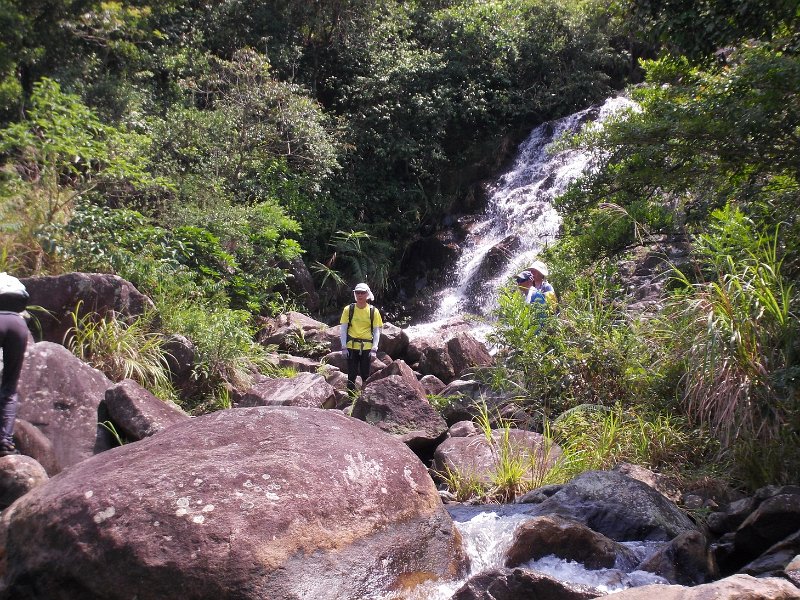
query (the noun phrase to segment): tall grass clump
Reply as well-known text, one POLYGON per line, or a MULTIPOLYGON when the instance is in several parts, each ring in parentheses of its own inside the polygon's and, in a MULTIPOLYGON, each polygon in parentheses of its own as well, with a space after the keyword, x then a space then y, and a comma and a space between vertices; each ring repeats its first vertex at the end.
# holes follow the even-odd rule
POLYGON ((724 449, 732 452, 741 477, 747 485, 797 482, 800 471, 800 450, 795 442, 800 431, 799 382, 800 371, 797 308, 799 299, 796 289, 783 272, 780 227, 767 231, 761 230, 739 210, 730 206, 713 212, 709 230, 695 239, 698 264, 695 282, 682 273, 675 276, 683 289, 675 295, 671 308, 687 326, 680 334, 686 346, 686 374, 684 380, 683 397, 687 413, 694 422, 707 426, 718 436, 724 449), (761 462, 762 456, 770 456, 772 460, 761 462))
POLYGON ((687 325, 686 330, 675 333, 685 342, 686 366, 683 394, 687 414, 694 422, 709 427, 720 440, 724 449, 732 452, 746 484, 756 486, 765 483, 797 483, 800 470, 800 447, 795 443, 800 429, 800 365, 798 359, 800 326, 797 319, 798 293, 783 273, 781 241, 777 227, 770 231, 762 231, 737 208, 727 207, 713 213, 709 231, 695 239, 699 265, 697 282, 682 274, 676 276, 684 289, 674 297, 672 308, 687 325), (761 462, 768 453, 781 455, 768 463, 761 462), (763 468, 752 469, 759 462, 763 468))
POLYGON ((73 325, 68 331, 65 337, 65 344, 77 357, 101 371, 112 380, 133 379, 157 396, 166 399, 174 399, 175 394, 170 381, 168 367, 163 347, 163 338, 160 334, 152 332, 150 326, 152 315, 146 315, 128 320, 121 315, 112 311, 102 317, 95 313, 89 313, 79 316, 80 302, 71 314, 73 325))

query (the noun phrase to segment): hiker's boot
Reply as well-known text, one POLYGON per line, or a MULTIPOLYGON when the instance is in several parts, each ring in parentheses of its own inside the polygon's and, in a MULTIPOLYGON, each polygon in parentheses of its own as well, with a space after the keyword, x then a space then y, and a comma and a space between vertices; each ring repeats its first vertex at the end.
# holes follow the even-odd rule
POLYGON ((2 440, 0 443, 0 457, 5 456, 14 455, 18 455, 19 452, 13 442, 2 440))

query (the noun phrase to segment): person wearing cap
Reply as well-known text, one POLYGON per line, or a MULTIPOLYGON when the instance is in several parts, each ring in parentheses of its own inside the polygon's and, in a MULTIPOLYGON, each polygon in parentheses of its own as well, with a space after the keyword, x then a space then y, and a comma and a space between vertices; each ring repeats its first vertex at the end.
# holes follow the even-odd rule
POLYGON ((546 281, 549 271, 545 263, 537 260, 531 266, 527 272, 532 275, 532 285, 544 298, 551 309, 554 309, 557 302, 556 294, 552 285, 546 281))
POLYGON ((357 374, 361 376, 363 386, 369 375, 370 362, 376 355, 383 323, 380 313, 377 308, 368 304, 374 297, 367 283, 359 283, 353 290, 355 302, 344 307, 340 320, 340 336, 342 353, 348 360, 348 391, 355 391, 357 374))
POLYGON ((516 277, 516 282, 519 289, 525 298, 525 302, 531 304, 535 303, 544 304, 546 303, 545 296, 538 290, 534 284, 534 275, 530 270, 526 270, 519 273, 516 277))

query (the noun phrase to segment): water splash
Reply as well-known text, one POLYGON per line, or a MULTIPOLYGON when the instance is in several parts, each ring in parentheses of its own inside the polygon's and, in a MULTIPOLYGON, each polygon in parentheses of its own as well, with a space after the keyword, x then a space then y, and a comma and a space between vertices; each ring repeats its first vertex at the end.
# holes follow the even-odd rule
POLYGON ((438 307, 431 320, 442 320, 464 313, 488 315, 496 305, 498 289, 510 280, 516 270, 531 264, 542 248, 556 240, 561 221, 551 202, 566 191, 568 185, 588 168, 590 157, 587 153, 575 150, 551 152, 552 144, 565 134, 578 132, 582 127, 592 127, 625 108, 636 109, 636 104, 624 97, 609 98, 601 107, 593 107, 537 127, 522 144, 511 168, 497 179, 491 189, 487 207, 474 223, 463 245, 462 252, 455 267, 455 284, 441 291, 438 296, 438 307))

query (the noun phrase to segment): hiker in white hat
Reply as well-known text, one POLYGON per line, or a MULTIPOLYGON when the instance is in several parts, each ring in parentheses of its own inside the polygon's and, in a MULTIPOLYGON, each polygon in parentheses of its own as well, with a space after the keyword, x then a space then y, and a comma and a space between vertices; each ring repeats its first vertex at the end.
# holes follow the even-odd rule
POLYGON ((551 308, 555 308, 557 301, 555 292, 553 286, 546 280, 549 274, 548 266, 541 261, 537 260, 530 266, 528 270, 533 276, 533 286, 538 292, 542 294, 551 308))
POLYGON ((344 307, 340 320, 340 336, 342 353, 348 360, 348 391, 354 392, 356 388, 356 377, 360 374, 363 386, 369 376, 370 364, 372 358, 376 357, 383 322, 380 313, 377 308, 367 303, 375 298, 369 287, 366 283, 358 283, 353 290, 355 302, 344 307))

